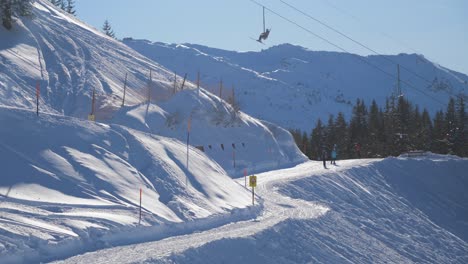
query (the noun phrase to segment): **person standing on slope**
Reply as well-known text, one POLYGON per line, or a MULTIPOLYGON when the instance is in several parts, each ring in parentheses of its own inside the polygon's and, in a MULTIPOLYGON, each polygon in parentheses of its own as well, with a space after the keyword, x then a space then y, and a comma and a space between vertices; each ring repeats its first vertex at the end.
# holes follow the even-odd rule
POLYGON ((321 160, 322 158, 324 168, 327 169, 326 164, 327 152, 325 148, 326 147, 323 147, 322 151, 321 160))
POLYGON ((336 165, 337 152, 336 148, 337 148, 336 144, 334 144, 331 154, 331 164, 336 165))

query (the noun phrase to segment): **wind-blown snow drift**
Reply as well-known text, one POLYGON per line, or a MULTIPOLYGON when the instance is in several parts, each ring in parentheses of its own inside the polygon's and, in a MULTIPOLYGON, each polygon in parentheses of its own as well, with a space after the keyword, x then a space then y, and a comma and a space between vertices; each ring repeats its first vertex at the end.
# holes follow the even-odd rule
POLYGON ((157 105, 142 105, 131 107, 126 107, 117 112, 111 122, 126 125, 139 130, 169 137, 173 137, 186 142, 188 130, 189 120, 191 124, 189 143, 193 146, 199 146, 207 155, 218 163, 232 176, 242 176, 245 170, 250 173, 295 165, 307 159, 296 146, 294 141, 289 132, 273 124, 262 122, 234 109, 223 101, 202 89, 199 93, 195 90, 183 90, 166 102, 162 102, 157 105))
POLYGON ((32 112, 4 108, 0 108, 0 123, 9 125, 0 127, 0 159, 2 163, 0 182, 1 207, 0 236, 0 256, 30 249, 40 250, 40 245, 60 243, 69 239, 89 237, 94 232, 101 232, 138 225, 139 188, 143 193, 143 225, 159 225, 209 217, 239 208, 246 208, 251 202, 249 192, 242 186, 232 181, 221 167, 196 149, 192 149, 190 169, 185 168, 186 145, 177 140, 143 133, 122 126, 102 124, 50 115, 37 116, 32 112))

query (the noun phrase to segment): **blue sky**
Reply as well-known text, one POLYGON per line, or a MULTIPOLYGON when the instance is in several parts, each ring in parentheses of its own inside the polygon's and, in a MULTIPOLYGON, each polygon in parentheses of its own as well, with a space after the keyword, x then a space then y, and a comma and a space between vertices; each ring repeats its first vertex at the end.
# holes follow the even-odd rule
MULTIPOLYGON (((184 0, 76 0, 77 17, 99 29, 107 17, 118 38, 129 37, 172 43, 194 43, 222 49, 242 51, 259 50, 282 43, 290 43, 300 45, 313 50, 323 50, 336 51, 336 48, 294 25, 271 13, 266 10, 266 23, 272 30, 266 46, 257 43, 249 38, 257 38, 262 29, 262 8, 249 0, 198 0, 194 1, 184 0)), ((468 74, 468 1, 461 0, 283 0, 333 27, 382 54, 419 53, 431 60, 451 69, 468 74)), ((367 55, 372 53, 299 13, 277 0, 256 0, 278 13, 353 53, 367 55)))

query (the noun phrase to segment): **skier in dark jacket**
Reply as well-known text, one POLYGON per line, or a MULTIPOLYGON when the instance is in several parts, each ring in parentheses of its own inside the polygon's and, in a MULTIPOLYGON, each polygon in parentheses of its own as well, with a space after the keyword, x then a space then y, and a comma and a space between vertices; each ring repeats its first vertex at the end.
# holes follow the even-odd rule
POLYGON ((322 158, 324 168, 327 169, 326 164, 327 155, 327 151, 324 147, 322 150, 321 160, 322 158))
POLYGON ((262 40, 266 40, 268 38, 270 31, 270 29, 266 29, 266 31, 261 33, 258 40, 256 41, 263 43, 262 40))

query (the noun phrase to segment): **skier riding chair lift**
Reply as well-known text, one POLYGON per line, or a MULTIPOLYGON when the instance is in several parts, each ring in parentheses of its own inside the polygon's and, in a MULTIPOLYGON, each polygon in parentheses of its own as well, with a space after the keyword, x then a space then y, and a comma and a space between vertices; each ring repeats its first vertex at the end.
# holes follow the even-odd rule
POLYGON ((260 35, 257 41, 261 43, 263 43, 262 40, 266 40, 268 37, 271 30, 272 29, 265 29, 265 7, 263 7, 263 31, 260 35))
POLYGON ((256 41, 263 43, 262 40, 266 40, 268 38, 270 31, 270 29, 266 29, 266 31, 261 33, 258 40, 256 41))

